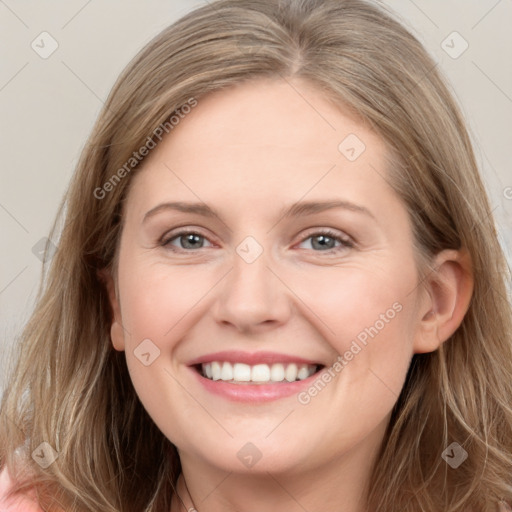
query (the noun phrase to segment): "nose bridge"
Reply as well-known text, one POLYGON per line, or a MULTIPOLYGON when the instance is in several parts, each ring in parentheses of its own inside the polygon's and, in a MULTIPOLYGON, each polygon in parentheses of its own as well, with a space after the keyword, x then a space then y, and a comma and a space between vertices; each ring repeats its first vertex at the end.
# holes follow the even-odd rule
POLYGON ((271 269, 273 265, 269 255, 271 251, 265 247, 253 236, 248 236, 235 247, 233 258, 233 268, 226 278, 220 294, 216 308, 217 320, 231 323, 245 330, 263 323, 275 322, 280 323, 285 321, 288 311, 285 288, 271 269))

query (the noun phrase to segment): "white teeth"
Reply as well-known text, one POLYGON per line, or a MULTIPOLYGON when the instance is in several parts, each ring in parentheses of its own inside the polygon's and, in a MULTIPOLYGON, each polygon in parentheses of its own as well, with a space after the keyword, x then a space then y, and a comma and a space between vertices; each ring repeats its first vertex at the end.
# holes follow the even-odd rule
POLYGON ((235 382, 256 382, 260 383, 273 382, 281 382, 285 380, 289 382, 293 382, 297 380, 303 380, 314 374, 317 370, 317 366, 304 364, 300 365, 293 363, 289 364, 277 363, 271 365, 263 364, 259 364, 252 366, 241 363, 235 363, 212 361, 214 362, 202 364, 202 374, 207 378, 216 381, 218 380, 235 382))
POLYGON ((212 362, 211 364, 211 368, 212 378, 214 381, 219 380, 221 377, 221 365, 217 362, 212 362))
POLYGON ((297 376, 298 380, 303 380, 309 377, 308 365, 301 365, 298 369, 297 376))
POLYGON ((226 362, 224 362, 222 366, 221 374, 220 376, 220 380, 225 380, 223 381, 232 380, 233 378, 233 369, 232 365, 226 362))
POLYGON ((290 382, 296 381, 297 377, 297 365, 293 363, 287 366, 285 372, 285 379, 290 382))
POLYGON ((252 367, 251 376, 251 380, 254 382, 268 382, 270 379, 270 367, 266 364, 259 364, 252 367))
POLYGON ((277 364, 273 364, 270 371, 270 379, 275 382, 279 382, 283 381, 285 376, 285 372, 284 365, 279 363, 277 364))
MULTIPOLYGON (((251 381, 251 368, 248 364, 236 363, 233 368, 234 368, 233 376, 234 380, 238 381, 245 382, 251 381)), ((228 362, 224 364, 229 364, 228 362)))

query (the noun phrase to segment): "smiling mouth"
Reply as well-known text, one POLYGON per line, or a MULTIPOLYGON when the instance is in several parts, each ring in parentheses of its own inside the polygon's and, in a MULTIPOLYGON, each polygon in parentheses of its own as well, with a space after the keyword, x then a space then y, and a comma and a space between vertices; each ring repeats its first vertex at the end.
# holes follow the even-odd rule
POLYGON ((232 363, 225 361, 211 361, 213 362, 199 364, 194 366, 201 376, 212 381, 220 381, 235 384, 260 384, 279 383, 283 382, 287 383, 299 381, 306 379, 318 372, 325 366, 319 365, 288 363, 261 364, 251 365, 240 363, 232 363))

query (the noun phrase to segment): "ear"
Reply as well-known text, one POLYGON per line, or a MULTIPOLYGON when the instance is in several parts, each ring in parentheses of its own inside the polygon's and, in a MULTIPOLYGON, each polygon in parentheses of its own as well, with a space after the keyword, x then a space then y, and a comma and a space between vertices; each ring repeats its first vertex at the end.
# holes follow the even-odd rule
POLYGON ((425 279, 423 286, 424 291, 419 310, 420 324, 414 339, 414 353, 426 353, 434 351, 453 334, 460 325, 469 307, 474 285, 471 262, 469 254, 466 250, 443 250, 434 258, 433 265, 434 269, 425 279))
POLYGON ((105 285, 108 295, 112 313, 111 334, 111 340, 115 349, 119 351, 124 351, 125 347, 124 330, 122 325, 121 310, 115 281, 110 271, 106 269, 102 269, 97 272, 100 279, 105 285))

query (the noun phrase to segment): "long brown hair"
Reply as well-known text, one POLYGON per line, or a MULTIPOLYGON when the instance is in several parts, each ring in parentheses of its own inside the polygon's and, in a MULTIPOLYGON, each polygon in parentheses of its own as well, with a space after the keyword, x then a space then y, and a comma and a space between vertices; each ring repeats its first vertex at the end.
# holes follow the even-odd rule
POLYGON ((500 498, 512 502, 512 316, 505 283, 509 275, 463 118, 438 69, 417 39, 381 7, 365 0, 218 0, 194 11, 160 33, 128 65, 115 84, 85 146, 50 237, 59 238, 57 251, 47 266, 34 313, 25 328, 2 401, 0 421, 0 466, 7 465, 24 491, 35 485, 44 509, 60 506, 67 511, 168 511, 180 465, 176 449, 154 424, 137 397, 122 353, 114 351, 110 338, 111 313, 106 291, 97 271, 114 268, 122 222, 122 206, 131 177, 137 172, 137 161, 125 167, 137 150, 155 138, 156 130, 192 98, 200 104, 203 95, 257 77, 300 77, 325 92, 332 101, 360 115, 384 139, 393 157, 389 178, 408 209, 421 262, 426 261, 443 249, 467 249, 474 270, 474 291, 469 310, 457 331, 436 352, 415 355, 395 408, 373 472, 368 498, 368 510, 383 512, 494 510, 500 498), (468 453, 468 459, 455 471, 440 456, 451 442, 458 442, 468 453), (30 456, 44 441, 57 451, 57 459, 44 470, 30 456))

